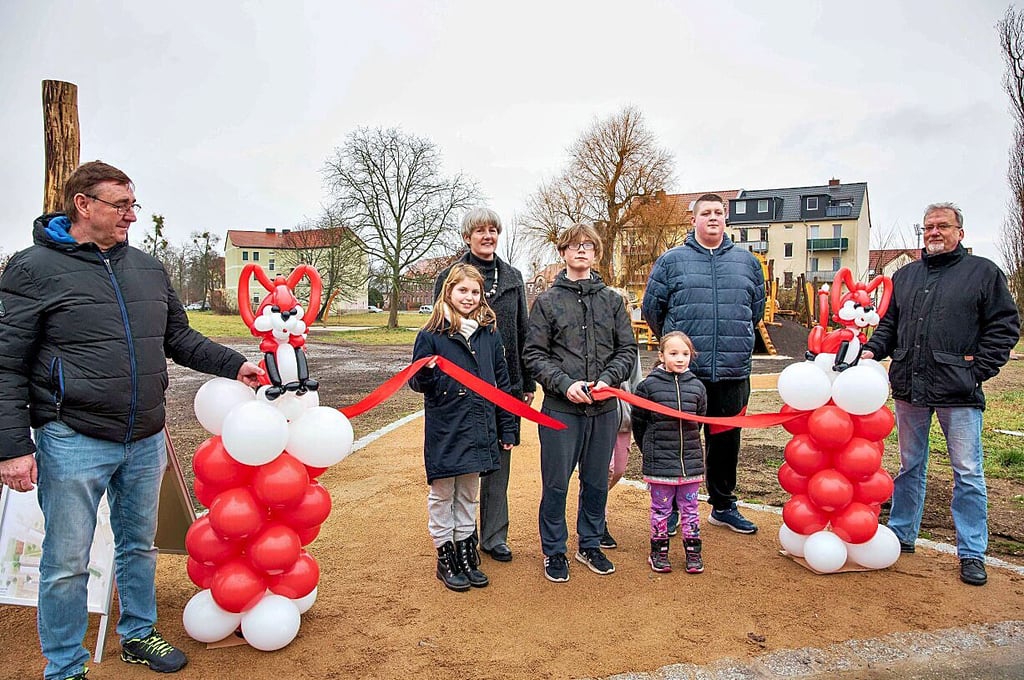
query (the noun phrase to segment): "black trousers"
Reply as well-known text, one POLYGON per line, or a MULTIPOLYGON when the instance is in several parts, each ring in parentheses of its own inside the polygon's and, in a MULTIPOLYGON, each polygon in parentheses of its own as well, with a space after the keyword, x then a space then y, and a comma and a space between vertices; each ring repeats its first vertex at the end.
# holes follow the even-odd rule
MULTIPOLYGON (((706 445, 705 468, 705 484, 708 492, 709 502, 715 510, 728 510, 737 500, 734 493, 736 485, 736 475, 741 439, 741 428, 734 428, 715 434, 710 434, 709 425, 703 425, 706 445)), ((748 405, 750 394, 750 381, 749 377, 737 380, 726 380, 715 382, 702 381, 707 391, 707 417, 729 417, 737 415, 748 405)))

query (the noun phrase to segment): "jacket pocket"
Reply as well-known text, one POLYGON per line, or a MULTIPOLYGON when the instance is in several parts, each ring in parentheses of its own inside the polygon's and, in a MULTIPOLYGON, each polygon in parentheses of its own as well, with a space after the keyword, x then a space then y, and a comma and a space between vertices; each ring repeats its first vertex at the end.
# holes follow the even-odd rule
POLYGON ((889 372, 889 378, 894 394, 899 395, 905 395, 909 394, 911 388, 910 383, 910 368, 908 358, 908 350, 905 348, 896 348, 892 354, 892 360, 889 372))
POLYGON ((973 396, 978 384, 974 374, 974 361, 965 359, 963 354, 933 350, 934 365, 933 370, 933 378, 930 382, 929 389, 929 401, 947 402, 952 401, 967 401, 973 396))
POLYGON ((58 419, 60 418, 64 395, 64 378, 62 361, 60 357, 53 357, 50 363, 49 380, 53 403, 56 410, 58 419))

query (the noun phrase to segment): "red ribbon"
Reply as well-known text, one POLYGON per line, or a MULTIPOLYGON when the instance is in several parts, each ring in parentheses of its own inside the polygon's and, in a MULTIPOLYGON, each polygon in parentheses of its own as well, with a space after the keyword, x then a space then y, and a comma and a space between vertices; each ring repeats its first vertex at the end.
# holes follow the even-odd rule
POLYGON ((740 415, 729 417, 714 417, 700 416, 676 410, 637 396, 629 392, 613 387, 603 387, 593 390, 594 397, 600 399, 616 397, 641 408, 679 419, 709 424, 713 426, 722 426, 719 431, 737 427, 742 428, 764 428, 782 424, 806 415, 805 411, 786 413, 772 413, 749 415, 740 415))
POLYGON ((348 418, 355 417, 377 406, 395 393, 417 372, 432 360, 436 360, 437 367, 461 384, 496 405, 512 413, 544 426, 559 430, 565 429, 566 425, 532 408, 521 401, 472 374, 443 357, 431 356, 417 360, 392 377, 361 401, 339 410, 348 418))

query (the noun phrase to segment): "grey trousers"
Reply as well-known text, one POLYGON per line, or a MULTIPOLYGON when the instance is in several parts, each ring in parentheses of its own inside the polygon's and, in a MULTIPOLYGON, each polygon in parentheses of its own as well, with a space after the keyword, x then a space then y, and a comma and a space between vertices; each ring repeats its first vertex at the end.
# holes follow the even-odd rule
POLYGON ((456 542, 470 537, 475 529, 475 520, 479 487, 479 474, 471 473, 453 477, 436 479, 431 483, 427 501, 428 513, 428 528, 435 546, 440 547, 450 541, 456 542))
POLYGON ((579 549, 597 548, 605 529, 605 514, 608 491, 608 470, 617 433, 619 415, 616 409, 594 416, 577 415, 551 411, 543 406, 542 412, 565 423, 568 428, 560 431, 545 427, 539 427, 541 451, 542 498, 539 513, 539 527, 543 553, 547 556, 567 552, 568 531, 565 514, 569 479, 575 467, 579 467, 580 488, 578 501, 577 528, 579 549))
POLYGON ((487 551, 500 544, 507 543, 509 522, 508 487, 510 477, 511 451, 500 449, 500 469, 480 477, 480 546, 487 551))

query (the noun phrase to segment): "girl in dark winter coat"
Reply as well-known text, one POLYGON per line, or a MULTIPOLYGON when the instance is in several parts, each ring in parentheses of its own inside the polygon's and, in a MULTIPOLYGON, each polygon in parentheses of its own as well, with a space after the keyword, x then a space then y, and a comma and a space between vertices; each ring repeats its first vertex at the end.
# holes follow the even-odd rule
MULTIPOLYGON (((651 493, 651 551, 648 561, 653 571, 660 573, 670 572, 668 522, 674 502, 680 513, 688 573, 703 572, 698 510, 698 489, 704 475, 704 456, 698 423, 663 415, 635 406, 632 415, 633 436, 643 455, 642 473, 651 493)), ((707 395, 704 386, 688 368, 696 351, 689 337, 678 331, 671 331, 660 338, 659 353, 660 364, 637 386, 636 395, 669 408, 698 415, 706 415, 707 395)))
MULTIPOLYGON (((461 591, 488 585, 488 577, 478 569, 480 560, 474 540, 480 474, 498 469, 499 446, 507 450, 518 444, 518 430, 514 417, 463 386, 442 372, 431 362, 410 379, 410 387, 425 395, 425 433, 424 456, 429 491, 428 498, 428 527, 437 550, 437 576, 450 590, 461 591)), ((483 298, 483 275, 472 265, 456 264, 449 272, 430 318, 416 337, 413 360, 437 354, 506 392, 511 390, 501 337, 496 331, 494 313, 483 298)))

